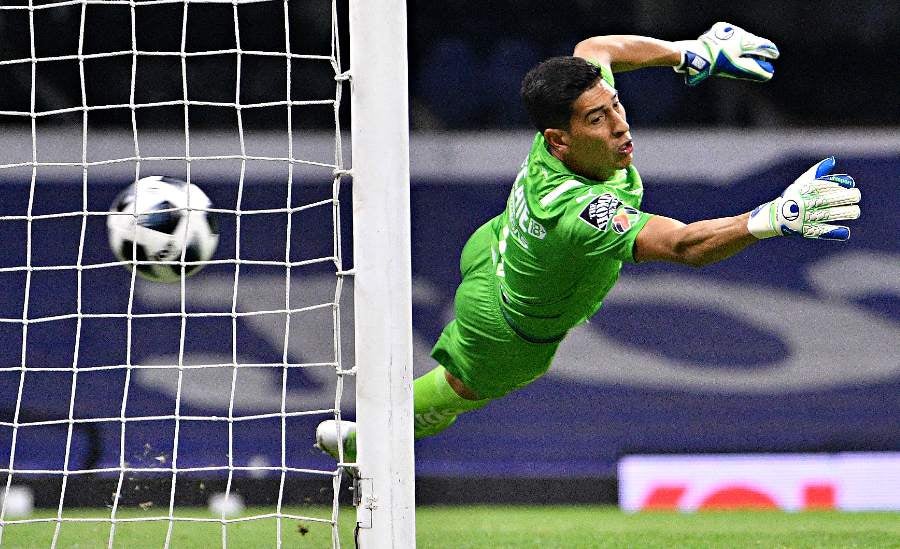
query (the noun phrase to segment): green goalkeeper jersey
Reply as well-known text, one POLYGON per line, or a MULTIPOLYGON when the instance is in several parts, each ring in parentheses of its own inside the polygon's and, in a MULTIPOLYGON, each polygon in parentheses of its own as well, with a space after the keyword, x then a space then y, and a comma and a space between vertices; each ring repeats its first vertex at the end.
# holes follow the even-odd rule
POLYGON ((639 210, 643 192, 641 178, 633 166, 618 171, 610 180, 596 181, 575 174, 548 151, 543 135, 537 134, 530 152, 512 187, 505 211, 492 222, 495 239, 492 256, 500 286, 503 313, 515 328, 531 338, 551 340, 562 336, 567 330, 583 322, 599 310, 604 298, 616 281, 624 261, 632 261, 635 237, 651 216, 639 210))
MULTIPOLYGON (((643 194, 641 178, 633 166, 617 171, 613 177, 604 181, 595 181, 574 173, 548 151, 544 138, 539 132, 511 190, 505 211, 492 221, 493 235, 492 257, 501 291, 501 310, 513 328, 535 340, 553 340, 599 311, 604 298, 616 281, 624 261, 632 261, 635 238, 651 216, 639 210, 643 194)), ((602 66, 605 79, 612 85, 612 76, 608 68, 602 66)))

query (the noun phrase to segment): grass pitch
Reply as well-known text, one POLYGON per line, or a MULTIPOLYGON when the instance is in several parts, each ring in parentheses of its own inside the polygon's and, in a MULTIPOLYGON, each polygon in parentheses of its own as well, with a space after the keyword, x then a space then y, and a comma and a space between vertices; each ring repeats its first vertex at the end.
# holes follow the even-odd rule
MULTIPOLYGON (((611 506, 436 506, 417 508, 417 545, 423 549, 510 548, 667 548, 678 547, 733 548, 749 547, 760 548, 900 548, 900 513, 776 512, 706 512, 695 514, 663 513, 625 514, 611 506)), ((281 520, 282 547, 331 548, 332 525, 312 519, 329 520, 331 510, 322 506, 285 509, 289 513, 310 518, 281 520)), ((277 519, 272 517, 229 523, 225 529, 226 546, 243 549, 275 547, 277 519)), ((114 547, 129 548, 162 547, 169 527, 168 521, 122 522, 116 525, 114 547)), ((176 522, 172 527, 171 548, 203 548, 222 547, 223 529, 220 522, 176 522)), ((60 527, 56 542, 59 548, 107 548, 110 526, 108 522, 65 522, 60 527)), ((3 532, 2 547, 35 549, 50 546, 56 527, 55 522, 6 525, 3 532)), ((353 547, 354 508, 341 509, 339 532, 342 547, 353 547)), ((164 515, 158 508, 122 510, 118 516, 124 519, 146 519, 164 515)), ((64 517, 86 519, 108 517, 108 509, 66 511, 64 517)), ((214 518, 205 508, 177 509, 177 517, 214 518)), ((249 508, 242 516, 263 515, 274 512, 269 508, 249 508)), ((38 510, 31 518, 55 518, 55 511, 38 510)))

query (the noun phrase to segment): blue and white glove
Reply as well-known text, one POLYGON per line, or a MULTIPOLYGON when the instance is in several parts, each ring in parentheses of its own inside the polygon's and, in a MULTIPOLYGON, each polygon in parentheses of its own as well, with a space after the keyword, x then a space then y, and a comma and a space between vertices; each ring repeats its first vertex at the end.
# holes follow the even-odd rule
POLYGON ((799 177, 777 198, 754 209, 751 213, 747 226, 751 234, 760 239, 776 236, 800 236, 811 238, 845 241, 849 239, 849 227, 828 224, 829 221, 857 219, 860 215, 860 209, 857 205, 861 196, 852 177, 845 174, 830 174, 835 164, 835 157, 829 157, 817 163, 799 177))
POLYGON ((734 25, 723 22, 717 22, 697 39, 675 42, 683 51, 682 63, 673 69, 685 75, 685 83, 694 87, 711 76, 760 82, 767 82, 773 77, 774 69, 770 61, 779 58, 779 50, 771 41, 748 32, 734 25))

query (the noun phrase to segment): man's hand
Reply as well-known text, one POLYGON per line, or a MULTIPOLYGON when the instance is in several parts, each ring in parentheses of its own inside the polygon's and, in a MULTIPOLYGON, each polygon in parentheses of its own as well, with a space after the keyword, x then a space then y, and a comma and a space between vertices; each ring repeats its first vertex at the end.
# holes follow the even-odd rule
POLYGON ((765 82, 772 78, 774 69, 770 61, 778 58, 779 51, 775 44, 766 39, 752 34, 734 25, 723 22, 718 22, 696 40, 679 41, 674 43, 683 50, 682 62, 674 70, 685 75, 685 80, 688 85, 695 86, 711 76, 765 82))
POLYGON ((817 163, 798 178, 777 198, 754 209, 747 223, 747 227, 751 234, 760 239, 776 236, 800 236, 811 238, 845 241, 849 239, 849 228, 826 223, 831 221, 857 219, 861 214, 857 204, 861 196, 852 177, 845 174, 830 174, 835 164, 835 157, 829 157, 817 163))

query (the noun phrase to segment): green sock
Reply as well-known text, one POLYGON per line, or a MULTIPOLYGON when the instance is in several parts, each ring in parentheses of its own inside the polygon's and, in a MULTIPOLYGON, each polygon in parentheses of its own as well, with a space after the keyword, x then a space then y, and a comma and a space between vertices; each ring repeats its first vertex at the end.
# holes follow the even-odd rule
MULTIPOLYGON (((493 399, 471 400, 465 399, 459 396, 446 380, 444 367, 439 365, 426 374, 414 380, 414 439, 418 439, 437 434, 452 425, 460 413, 481 408, 493 399)), ((346 461, 356 461, 356 444, 357 432, 349 432, 344 444, 344 456, 346 461)))
POLYGON ((417 440, 424 437, 434 435, 442 431, 454 423, 458 414, 480 408, 487 404, 492 399, 468 400, 460 397, 449 384, 445 376, 446 369, 440 365, 414 381, 414 436, 417 440))

